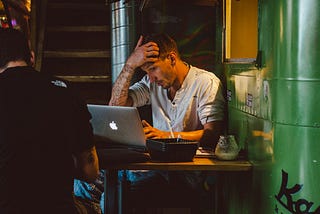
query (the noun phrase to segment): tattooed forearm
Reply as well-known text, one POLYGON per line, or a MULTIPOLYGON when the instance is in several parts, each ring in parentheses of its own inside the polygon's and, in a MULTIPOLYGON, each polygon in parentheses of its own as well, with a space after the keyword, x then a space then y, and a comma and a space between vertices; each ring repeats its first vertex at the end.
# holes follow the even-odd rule
POLYGON ((128 92, 130 84, 132 78, 134 73, 134 69, 128 65, 126 63, 113 86, 112 91, 111 98, 109 102, 109 105, 119 106, 123 106, 127 104, 128 96, 128 92))

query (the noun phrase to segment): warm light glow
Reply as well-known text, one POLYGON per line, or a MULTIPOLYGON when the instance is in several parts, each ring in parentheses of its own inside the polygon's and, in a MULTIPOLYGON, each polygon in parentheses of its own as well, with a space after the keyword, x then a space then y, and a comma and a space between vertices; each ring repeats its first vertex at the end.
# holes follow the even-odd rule
POLYGON ((234 0, 225 0, 225 32, 225 55, 226 59, 249 59, 256 58, 258 47, 258 0, 244 0, 240 1, 234 0))
POLYGON ((226 45, 225 43, 226 49, 226 57, 227 59, 231 58, 231 46, 230 48, 231 40, 231 0, 226 0, 226 39, 226 45))
POLYGON ((26 1, 25 5, 28 11, 30 12, 31 10, 31 0, 26 0, 26 1))

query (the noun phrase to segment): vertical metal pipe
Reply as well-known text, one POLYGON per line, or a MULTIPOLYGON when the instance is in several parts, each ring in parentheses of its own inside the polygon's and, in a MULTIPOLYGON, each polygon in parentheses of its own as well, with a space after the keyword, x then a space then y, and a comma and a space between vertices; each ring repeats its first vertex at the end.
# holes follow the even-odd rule
POLYGON ((120 1, 111 2, 110 6, 111 12, 111 63, 112 83, 114 83, 126 61, 126 60, 133 48, 134 43, 136 39, 136 12, 135 1, 118 0, 120 1))
POLYGON ((274 50, 274 68, 272 84, 273 96, 272 103, 274 127, 274 158, 272 170, 272 181, 270 188, 275 196, 272 204, 278 213, 320 213, 320 197, 319 193, 320 187, 319 181, 320 175, 320 159, 319 155, 320 151, 319 143, 320 133, 320 117, 317 112, 320 104, 320 79, 319 70, 320 68, 318 60, 320 56, 319 46, 320 18, 320 2, 317 0, 302 0, 288 1, 284 0, 278 1, 274 0, 275 4, 273 10, 276 14, 273 22, 275 28, 272 32, 275 37, 273 46, 274 50))

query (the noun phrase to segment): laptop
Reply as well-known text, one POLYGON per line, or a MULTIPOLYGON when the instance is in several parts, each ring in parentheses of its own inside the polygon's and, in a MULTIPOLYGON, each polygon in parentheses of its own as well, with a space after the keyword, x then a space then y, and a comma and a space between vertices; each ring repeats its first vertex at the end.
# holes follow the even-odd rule
POLYGON ((144 151, 146 150, 146 141, 139 113, 136 107, 113 106, 92 104, 87 104, 88 109, 92 117, 91 122, 93 129, 94 134, 96 138, 100 145, 106 144, 105 148, 106 147, 114 146, 125 147, 139 150, 144 151))

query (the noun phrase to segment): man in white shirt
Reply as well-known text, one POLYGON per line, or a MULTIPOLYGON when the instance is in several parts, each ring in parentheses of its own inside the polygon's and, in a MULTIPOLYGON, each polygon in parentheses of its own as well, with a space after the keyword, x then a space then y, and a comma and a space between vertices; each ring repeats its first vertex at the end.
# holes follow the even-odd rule
MULTIPOLYGON (((133 52, 127 60, 112 89, 112 95, 108 105, 123 106, 138 106, 151 105, 153 126, 146 121, 142 121, 146 138, 169 138, 171 137, 197 141, 200 141, 200 146, 214 149, 220 135, 223 134, 223 125, 225 106, 225 101, 222 86, 220 80, 212 73, 187 64, 181 58, 175 41, 166 34, 159 34, 144 38, 141 36, 133 52), (138 67, 147 73, 140 81, 131 86, 130 84, 138 67)), ((164 171, 136 170, 127 170, 123 172, 132 185, 145 187, 148 184, 152 186, 159 186, 159 183, 168 181, 168 172, 164 171)), ((194 189, 203 184, 203 180, 206 176, 201 176, 201 172, 181 172, 176 175, 182 183, 186 183, 194 189)), ((83 189, 83 184, 77 183, 78 190, 83 189)), ((92 196, 93 191, 89 190, 92 196)))
MULTIPOLYGON (((143 120, 144 131, 147 138, 180 138, 190 140, 199 141, 201 146, 214 149, 220 135, 223 134, 223 126, 225 103, 221 82, 213 73, 189 65, 181 59, 176 43, 172 38, 165 34, 157 34, 144 38, 141 36, 133 52, 127 60, 113 87, 112 94, 109 105, 132 106, 138 106, 151 105, 152 112, 153 126, 143 120), (131 86, 130 83, 138 67, 147 73, 140 81, 131 86)), ((165 172, 153 172, 143 173, 135 171, 128 171, 127 177, 131 182, 136 183, 154 177, 154 174, 160 174, 165 176, 165 172)), ((192 180, 196 179, 192 176, 185 176, 192 180)), ((194 182, 187 182, 194 186, 194 182)))
POLYGON ((153 121, 153 126, 144 121, 144 130, 147 138, 159 138, 178 137, 191 140, 200 141, 201 145, 214 148, 220 134, 222 134, 223 129, 224 109, 225 101, 220 80, 212 73, 189 65, 181 59, 175 41, 167 35, 163 34, 159 34, 146 38, 140 37, 135 49, 128 59, 114 85, 109 105, 132 106, 138 106, 151 105, 153 121), (144 70, 146 74, 141 80, 130 87, 131 80, 137 68, 144 70), (207 137, 203 139, 204 136, 211 136, 209 143, 207 137), (172 128, 174 136, 170 133, 172 128))

